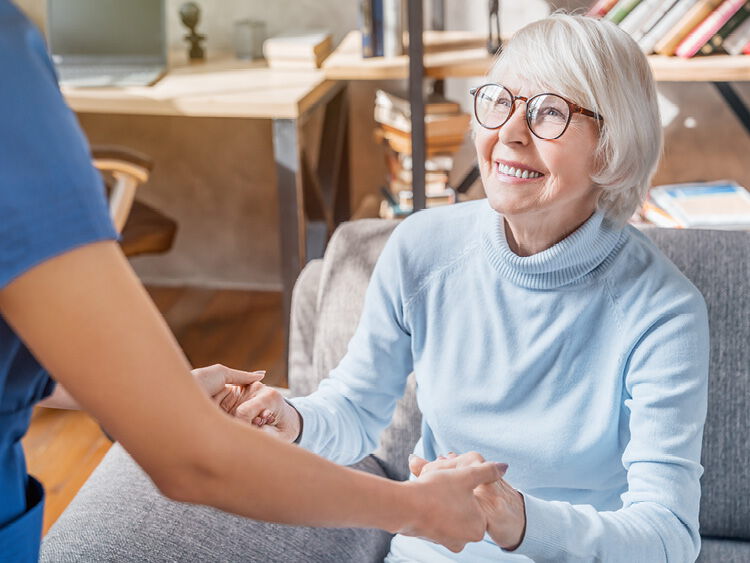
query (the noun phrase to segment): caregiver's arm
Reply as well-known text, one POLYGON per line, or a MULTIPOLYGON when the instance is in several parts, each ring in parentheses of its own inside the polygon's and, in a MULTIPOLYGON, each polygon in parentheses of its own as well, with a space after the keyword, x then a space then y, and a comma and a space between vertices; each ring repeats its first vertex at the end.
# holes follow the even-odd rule
POLYGON ((0 290, 0 312, 48 371, 54 374, 81 406, 90 411, 126 448, 165 494, 178 500, 208 504, 249 517, 293 524, 374 527, 430 537, 455 549, 481 537, 485 522, 470 491, 480 482, 491 482, 499 476, 496 466, 489 464, 470 472, 454 473, 441 482, 433 479, 420 483, 397 483, 335 465, 232 419, 215 406, 192 380, 187 363, 164 322, 114 241, 87 244, 34 266, 0 290))

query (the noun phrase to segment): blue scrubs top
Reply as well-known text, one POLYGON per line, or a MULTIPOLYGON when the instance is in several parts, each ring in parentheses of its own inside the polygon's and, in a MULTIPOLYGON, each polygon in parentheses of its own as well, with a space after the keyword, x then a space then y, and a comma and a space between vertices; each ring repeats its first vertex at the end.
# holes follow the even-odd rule
MULTIPOLYGON (((62 98, 51 61, 40 33, 9 0, 0 0, 0 289, 38 264, 87 243, 118 238, 108 214, 101 177, 91 164, 89 148, 73 114, 62 98)), ((43 491, 38 482, 28 476, 20 440, 27 430, 33 405, 53 391, 54 383, 0 314, 0 561, 37 561, 42 523, 43 491)))

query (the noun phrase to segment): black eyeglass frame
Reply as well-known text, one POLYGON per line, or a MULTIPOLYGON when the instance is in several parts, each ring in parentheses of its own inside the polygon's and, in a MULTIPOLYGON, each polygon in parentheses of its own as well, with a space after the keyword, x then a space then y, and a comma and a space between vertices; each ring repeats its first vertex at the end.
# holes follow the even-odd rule
POLYGON ((598 120, 601 124, 605 119, 596 112, 587 109, 557 94, 549 92, 540 93, 530 97, 520 96, 516 96, 506 87, 497 83, 487 83, 469 90, 470 95, 474 98, 473 108, 475 117, 480 125, 486 129, 495 130, 503 126, 512 116, 516 107, 516 101, 520 100, 526 103, 526 108, 525 117, 528 128, 533 135, 542 140, 555 140, 560 138, 564 134, 568 127, 574 113, 578 113, 598 120), (566 123, 560 134, 555 137, 549 138, 542 137, 535 132, 530 122, 530 118, 528 108, 531 101, 541 96, 547 95, 552 95, 561 99, 568 105, 569 111, 566 123), (476 92, 488 86, 497 86, 504 90, 510 95, 511 101, 511 105, 510 110, 505 120, 495 127, 489 127, 483 124, 478 116, 477 107, 477 99, 476 92))

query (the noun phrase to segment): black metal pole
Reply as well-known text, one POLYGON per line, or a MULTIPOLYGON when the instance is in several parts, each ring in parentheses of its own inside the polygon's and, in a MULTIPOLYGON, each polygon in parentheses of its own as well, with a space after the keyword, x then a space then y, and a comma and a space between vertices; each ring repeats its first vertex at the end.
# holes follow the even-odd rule
POLYGON ((727 104, 744 127, 747 133, 750 134, 750 111, 733 87, 730 82, 715 82, 713 83, 727 104))
POLYGON ((423 7, 422 0, 408 0, 409 62, 409 95, 411 110, 411 143, 413 210, 418 211, 425 208, 425 171, 426 149, 425 126, 424 118, 425 114, 425 107, 423 91, 423 7))

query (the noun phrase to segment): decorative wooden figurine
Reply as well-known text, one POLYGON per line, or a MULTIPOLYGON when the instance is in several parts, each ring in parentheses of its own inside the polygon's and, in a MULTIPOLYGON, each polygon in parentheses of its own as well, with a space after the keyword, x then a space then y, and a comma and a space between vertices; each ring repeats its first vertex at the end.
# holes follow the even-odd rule
POLYGON ((184 36, 184 39, 190 43, 188 55, 191 61, 201 60, 205 60, 205 52, 200 43, 206 39, 205 35, 197 33, 195 29, 199 22, 200 18, 200 7, 194 2, 185 2, 180 8, 179 13, 183 24, 189 29, 190 33, 184 36))

